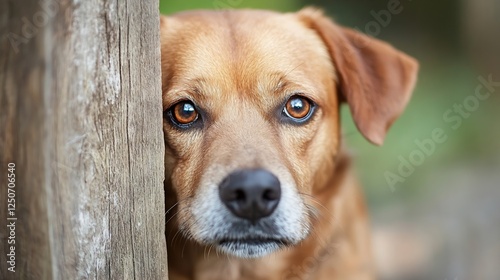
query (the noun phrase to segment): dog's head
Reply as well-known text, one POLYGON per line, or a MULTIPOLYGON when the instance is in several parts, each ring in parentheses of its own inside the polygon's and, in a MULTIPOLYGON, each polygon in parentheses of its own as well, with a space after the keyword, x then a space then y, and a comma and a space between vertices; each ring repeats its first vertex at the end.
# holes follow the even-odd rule
POLYGON ((178 211, 177 217, 180 229, 186 236, 206 245, 214 245, 223 252, 242 257, 258 257, 272 252, 281 247, 298 243, 306 237, 311 229, 314 208, 306 203, 305 197, 324 187, 333 170, 339 147, 339 104, 344 101, 348 103, 358 128, 367 139, 376 144, 381 144, 388 128, 404 108, 409 98, 416 79, 417 64, 414 60, 384 43, 338 26, 315 10, 306 9, 294 14, 282 14, 260 11, 199 11, 183 13, 161 19, 161 39, 164 127, 166 146, 166 179, 176 195, 178 211))

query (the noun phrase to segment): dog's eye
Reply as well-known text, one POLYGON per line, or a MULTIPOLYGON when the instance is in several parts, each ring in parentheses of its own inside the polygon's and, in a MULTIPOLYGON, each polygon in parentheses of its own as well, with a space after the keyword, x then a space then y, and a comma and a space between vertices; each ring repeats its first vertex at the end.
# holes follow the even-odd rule
POLYGON ((286 115, 287 116, 295 120, 302 121, 307 119, 311 114, 310 114, 312 110, 312 102, 308 99, 304 97, 295 95, 297 96, 292 96, 287 102, 284 107, 283 111, 286 115))
POLYGON ((189 101, 181 101, 173 106, 169 111, 169 113, 171 117, 175 124, 182 126, 185 126, 195 122, 198 118, 198 113, 193 103, 189 101))

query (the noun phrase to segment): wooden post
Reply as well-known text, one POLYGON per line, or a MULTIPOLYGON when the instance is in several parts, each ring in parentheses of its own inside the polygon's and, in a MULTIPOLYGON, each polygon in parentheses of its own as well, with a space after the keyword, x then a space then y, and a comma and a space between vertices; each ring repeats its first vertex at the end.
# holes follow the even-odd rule
POLYGON ((167 279, 166 247, 164 234, 165 214, 163 186, 164 172, 164 147, 162 127, 161 83, 158 2, 149 0, 89 1, 65 0, 0 1, 0 230, 0 279, 167 279), (12 262, 11 246, 14 246, 15 272, 11 272, 12 262), (14 221, 15 227, 6 227, 14 221))

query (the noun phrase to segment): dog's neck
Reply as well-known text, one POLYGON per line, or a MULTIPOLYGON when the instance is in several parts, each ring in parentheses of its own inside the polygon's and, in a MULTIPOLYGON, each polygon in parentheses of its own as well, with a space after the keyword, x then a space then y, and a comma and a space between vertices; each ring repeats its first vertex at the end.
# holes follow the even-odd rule
MULTIPOLYGON (((370 262, 371 256, 367 216, 364 202, 355 178, 352 173, 349 156, 341 155, 335 163, 335 172, 326 179, 323 187, 318 188, 311 204, 315 206, 320 213, 318 219, 314 222, 313 231, 307 239, 295 246, 259 259, 241 259, 229 256, 210 247, 200 245, 188 239, 178 231, 178 226, 175 218, 176 208, 169 211, 166 218, 168 222, 166 227, 170 280, 201 279, 205 280, 244 279, 339 279, 371 279, 372 269, 370 262)), ((166 185, 167 209, 175 205, 175 193, 166 185)))

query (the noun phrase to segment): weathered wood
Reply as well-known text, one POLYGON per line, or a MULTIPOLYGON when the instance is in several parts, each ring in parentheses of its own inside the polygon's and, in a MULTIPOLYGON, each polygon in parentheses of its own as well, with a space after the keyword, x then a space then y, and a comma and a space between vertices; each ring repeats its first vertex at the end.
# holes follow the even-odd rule
POLYGON ((44 0, 38 1, 2 0, 0 4, 0 213, 0 279, 167 279, 163 182, 164 178, 159 36, 159 14, 157 1, 135 0, 90 0, 86 1, 44 0), (16 261, 15 274, 7 270, 7 199, 7 167, 10 162, 15 163, 16 193, 16 261))

